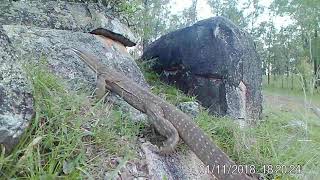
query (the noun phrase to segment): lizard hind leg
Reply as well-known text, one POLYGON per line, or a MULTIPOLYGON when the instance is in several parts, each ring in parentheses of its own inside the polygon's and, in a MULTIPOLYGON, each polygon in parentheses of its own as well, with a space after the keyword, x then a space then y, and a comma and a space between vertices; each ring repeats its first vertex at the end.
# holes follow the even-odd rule
POLYGON ((163 136, 167 138, 162 147, 160 147, 160 154, 169 154, 174 152, 177 145, 179 141, 179 136, 178 132, 171 122, 164 118, 164 115, 161 108, 153 104, 154 105, 148 105, 148 108, 146 108, 146 112, 148 116, 152 119, 152 123, 156 130, 163 136))

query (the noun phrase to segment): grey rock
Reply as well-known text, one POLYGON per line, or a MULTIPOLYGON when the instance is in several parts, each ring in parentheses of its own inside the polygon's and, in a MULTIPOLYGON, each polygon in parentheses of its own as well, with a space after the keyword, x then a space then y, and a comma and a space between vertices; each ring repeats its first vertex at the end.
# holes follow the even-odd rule
POLYGON ((39 62, 40 59, 45 57, 48 62, 52 72, 63 78, 67 79, 71 87, 76 90, 95 82, 95 75, 88 67, 88 66, 78 59, 70 49, 72 47, 80 49, 85 49, 99 58, 107 66, 112 67, 119 71, 123 72, 127 76, 143 86, 147 86, 143 77, 137 65, 126 50, 122 44, 115 42, 110 39, 101 37, 86 33, 74 32, 62 30, 43 29, 43 28, 9 25, 2 25, 3 28, 13 47, 17 49, 18 58, 27 59, 32 62, 39 62), (84 72, 80 73, 79 74, 79 70, 84 72))
POLYGON ((63 1, 21 1, 17 2, 5 0, 2 0, 0 6, 0 24, 5 25, 21 25, 55 29, 75 31, 88 32, 95 34, 103 35, 112 39, 120 42, 126 46, 135 46, 139 39, 130 31, 128 27, 122 24, 115 18, 113 18, 104 6, 100 6, 95 3, 90 3, 86 4, 82 3, 75 3, 63 1))
POLYGON ((193 101, 189 102, 185 102, 179 103, 177 107, 182 111, 187 114, 194 118, 199 114, 201 106, 200 105, 198 102, 194 102, 193 101))
POLYGON ((19 59, 15 53, 15 49, 10 42, 9 38, 4 34, 4 30, 0 27, 0 144, 4 144, 7 152, 11 150, 14 144, 18 142, 19 138, 29 124, 32 117, 34 113, 33 110, 33 98, 31 92, 31 88, 29 84, 27 84, 26 76, 20 63, 18 63, 19 59))
POLYGON ((207 170, 206 166, 202 163, 192 151, 188 150, 184 152, 180 151, 169 156, 162 156, 158 154, 154 151, 156 147, 148 142, 141 145, 143 151, 145 155, 148 168, 149 172, 149 179, 159 180, 164 179, 172 180, 179 179, 193 180, 196 179, 211 180, 215 179, 207 170))
POLYGON ((300 120, 293 120, 289 121, 287 125, 286 125, 282 127, 288 127, 297 128, 306 129, 307 127, 306 123, 304 121, 300 120))
MULTIPOLYGON (((2 25, 0 28, 1 45, 0 46, 0 96, 0 135, 1 133, 0 143, 5 145, 11 147, 18 141, 11 141, 17 138, 29 124, 33 113, 33 102, 30 85, 26 79, 25 73, 21 67, 25 62, 38 64, 41 59, 45 59, 51 72, 61 78, 65 79, 70 90, 86 90, 95 91, 95 86, 96 74, 73 53, 69 48, 85 49, 99 58, 106 65, 124 73, 128 77, 132 79, 141 85, 147 87, 145 80, 137 65, 121 43, 116 42, 110 39, 95 35, 86 33, 74 32, 63 30, 46 29, 42 28, 17 25, 2 25)), ((124 102, 128 110, 139 114, 139 112, 124 102)))
POLYGON ((144 59, 157 59, 153 69, 162 74, 161 78, 168 83, 175 85, 186 93, 196 96, 203 106, 209 108, 211 113, 221 115, 229 115, 236 119, 245 119, 246 122, 259 119, 262 111, 262 103, 261 86, 262 78, 261 61, 256 51, 254 43, 249 34, 243 31, 226 18, 220 17, 215 17, 200 21, 191 26, 172 32, 161 37, 150 45, 145 51, 142 57, 144 59))

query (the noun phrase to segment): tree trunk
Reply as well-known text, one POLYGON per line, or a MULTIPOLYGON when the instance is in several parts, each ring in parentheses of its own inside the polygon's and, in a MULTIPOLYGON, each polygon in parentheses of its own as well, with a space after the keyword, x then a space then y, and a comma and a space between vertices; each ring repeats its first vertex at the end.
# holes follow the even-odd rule
POLYGON ((273 66, 275 67, 273 71, 273 77, 274 81, 276 84, 277 86, 277 79, 276 74, 277 76, 277 71, 278 67, 276 67, 276 59, 274 55, 273 57, 273 66))
POLYGON ((286 88, 289 89, 289 80, 290 70, 289 65, 290 67, 290 61, 288 53, 289 55, 289 53, 286 49, 286 53, 285 56, 287 61, 286 62, 286 88))
POLYGON ((289 67, 288 66, 290 65, 287 65, 287 69, 286 80, 286 88, 289 89, 289 75, 290 75, 289 71, 289 67))
POLYGON ((304 74, 302 74, 303 82, 303 86, 306 92, 307 90, 308 92, 308 87, 307 80, 304 74))
POLYGON ((148 28, 149 28, 148 25, 148 19, 147 19, 149 16, 149 2, 148 0, 144 0, 143 2, 144 10, 144 14, 143 31, 142 44, 143 52, 145 51, 147 46, 148 46, 148 41, 147 37, 148 37, 146 33, 148 28))
POLYGON ((270 68, 268 63, 268 74, 267 72, 268 85, 270 85, 270 68))
POLYGON ((318 52, 317 52, 319 47, 317 47, 318 43, 318 36, 317 31, 315 28, 314 36, 314 40, 315 44, 314 42, 315 47, 313 48, 315 52, 312 52, 311 51, 311 56, 312 54, 312 53, 315 54, 311 57, 313 57, 314 67, 315 84, 315 86, 314 84, 315 88, 317 88, 319 84, 318 77, 318 72, 319 68, 318 59, 317 54, 318 56, 318 52))
POLYGON ((192 17, 192 23, 195 23, 197 20, 197 6, 198 0, 193 0, 192 5, 192 14, 191 19, 192 17))
POLYGON ((293 86, 294 82, 294 73, 292 73, 291 78, 291 90, 295 89, 294 88, 293 86))

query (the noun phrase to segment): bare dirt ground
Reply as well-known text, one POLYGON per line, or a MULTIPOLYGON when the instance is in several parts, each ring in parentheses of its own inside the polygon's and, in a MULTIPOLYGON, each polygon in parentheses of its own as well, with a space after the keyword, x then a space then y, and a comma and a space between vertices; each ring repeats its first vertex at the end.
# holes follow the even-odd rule
POLYGON ((263 98, 264 107, 267 106, 274 108, 279 108, 280 110, 289 112, 292 111, 306 111, 312 113, 320 118, 320 108, 317 104, 317 103, 312 102, 312 99, 307 99, 285 95, 281 95, 269 93, 264 93, 263 98))

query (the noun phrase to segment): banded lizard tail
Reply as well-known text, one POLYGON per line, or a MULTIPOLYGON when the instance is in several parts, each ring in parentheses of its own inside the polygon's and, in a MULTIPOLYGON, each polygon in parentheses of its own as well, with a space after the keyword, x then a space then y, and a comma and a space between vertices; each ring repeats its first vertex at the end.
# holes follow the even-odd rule
POLYGON ((216 146, 204 132, 194 123, 190 117, 175 107, 175 106, 168 103, 159 97, 153 94, 148 90, 142 87, 124 75, 104 65, 94 56, 84 51, 72 48, 73 51, 93 70, 98 74, 99 87, 101 91, 106 88, 116 93, 132 106, 142 112, 148 115, 152 121, 151 123, 154 125, 159 133, 165 136, 167 140, 161 150, 170 152, 174 149, 180 137, 198 157, 209 169, 210 171, 216 178, 229 180, 233 179, 257 179, 244 173, 236 173, 229 171, 238 166, 217 146, 216 146))

